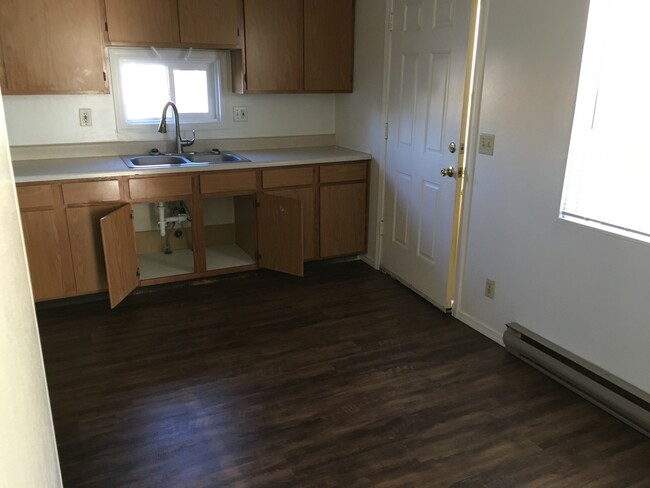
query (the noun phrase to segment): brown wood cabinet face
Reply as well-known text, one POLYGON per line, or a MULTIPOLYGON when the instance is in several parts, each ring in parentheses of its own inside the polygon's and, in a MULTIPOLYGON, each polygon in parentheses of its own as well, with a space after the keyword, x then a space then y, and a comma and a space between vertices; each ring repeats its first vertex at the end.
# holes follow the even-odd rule
POLYGON ((105 0, 106 15, 108 26, 108 34, 111 44, 118 45, 176 45, 180 43, 177 0, 105 0))
POLYGON ((262 173, 262 186, 264 189, 294 186, 313 185, 314 181, 314 170, 310 167, 295 167, 293 168, 283 168, 263 170, 262 173))
POLYGON ((76 284, 77 294, 91 293, 107 290, 106 270, 101 238, 100 219, 120 206, 113 205, 102 205, 100 206, 78 207, 67 208, 66 211, 76 284))
POLYGON ((276 190, 266 192, 267 194, 291 198, 300 201, 302 205, 303 237, 303 258, 306 260, 316 257, 315 248, 315 241, 314 237, 315 233, 314 204, 314 189, 311 187, 307 188, 303 188, 276 190))
POLYGON ((99 2, 86 0, 1 0, 0 5, 0 43, 5 65, 5 84, 2 88, 5 94, 105 93, 109 90, 104 79, 103 33, 99 2))
POLYGON ((179 8, 180 38, 182 43, 197 44, 225 47, 241 47, 241 26, 242 22, 241 0, 178 0, 179 8))
POLYGON ((359 180, 366 180, 367 176, 368 164, 367 162, 361 162, 357 163, 333 164, 324 165, 320 167, 319 176, 319 180, 321 184, 326 183, 350 182, 359 180))
POLYGON ((116 201, 120 201, 120 189, 118 180, 107 180, 105 181, 97 181, 66 183, 62 184, 63 199, 65 204, 81 204, 116 201))
POLYGON ((132 210, 130 205, 125 205, 100 219, 100 223, 103 249, 104 253, 111 308, 114 308, 139 285, 140 281, 137 274, 138 262, 135 239, 135 231, 132 218, 132 210))
POLYGON ((204 174, 200 176, 200 191, 204 194, 242 192, 255 191, 257 188, 257 172, 254 170, 242 170, 244 171, 221 172, 221 171, 208 174, 204 174))
POLYGON ((193 191, 192 182, 192 177, 188 175, 180 175, 176 176, 168 176, 154 177, 130 179, 128 183, 130 196, 132 200, 148 201, 165 200, 169 200, 176 197, 191 195, 193 191))
POLYGON ((54 209, 53 210, 31 211, 21 213, 22 224, 33 292, 36 301, 65 297, 67 290, 65 273, 72 273, 65 265, 65 259, 63 255, 65 251, 61 238, 61 230, 57 225, 57 221, 54 209))
POLYGON ((17 188, 17 194, 21 211, 22 210, 29 209, 33 209, 41 207, 52 207, 54 204, 54 197, 52 185, 47 184, 45 185, 38 185, 22 186, 17 188))
POLYGON ((353 65, 354 21, 354 0, 304 0, 304 85, 305 91, 329 91, 352 92, 353 65))
POLYGON ((251 92, 283 92, 302 91, 303 87, 302 15, 302 0, 244 0, 246 59, 246 74, 247 78, 246 91, 251 92))
POLYGON ((299 276, 304 276, 303 261, 303 249, 302 206, 300 201, 296 199, 267 194, 259 195, 258 222, 258 248, 261 256, 259 262, 261 267, 299 276))
POLYGON ((366 252, 366 182, 348 183, 325 186, 320 187, 320 242, 321 258, 366 252))

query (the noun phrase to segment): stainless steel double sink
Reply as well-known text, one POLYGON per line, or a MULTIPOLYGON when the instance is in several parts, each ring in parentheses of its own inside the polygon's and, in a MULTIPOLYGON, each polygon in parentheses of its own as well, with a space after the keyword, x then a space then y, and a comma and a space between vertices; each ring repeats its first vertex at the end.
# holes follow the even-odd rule
POLYGON ((249 162, 251 161, 238 154, 230 152, 223 152, 216 154, 212 152, 206 153, 163 154, 146 155, 124 156, 121 157, 127 166, 131 168, 164 168, 201 166, 206 165, 235 162, 249 162))

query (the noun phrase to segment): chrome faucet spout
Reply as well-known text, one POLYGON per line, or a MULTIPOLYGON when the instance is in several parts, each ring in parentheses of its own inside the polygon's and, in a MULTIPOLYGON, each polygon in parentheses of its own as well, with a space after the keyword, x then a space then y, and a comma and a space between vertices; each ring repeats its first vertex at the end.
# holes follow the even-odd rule
POLYGON ((183 148, 192 145, 195 141, 195 130, 192 131, 193 135, 192 139, 185 139, 181 137, 179 117, 178 109, 173 101, 169 101, 164 106, 160 123, 158 128, 158 132, 163 133, 167 133, 167 110, 171 107, 174 119, 177 150, 176 152, 179 154, 183 153, 183 148))

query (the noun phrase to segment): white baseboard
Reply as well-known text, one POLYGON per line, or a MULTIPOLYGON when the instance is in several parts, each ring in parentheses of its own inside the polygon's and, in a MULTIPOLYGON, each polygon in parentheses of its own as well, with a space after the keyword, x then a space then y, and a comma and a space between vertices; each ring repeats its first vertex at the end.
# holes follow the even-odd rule
POLYGON ((377 264, 375 258, 367 254, 364 254, 359 256, 361 260, 370 266, 377 270, 379 269, 378 262, 377 264))
POLYGON ((454 313, 454 317, 463 323, 468 326, 492 340, 498 344, 504 347, 503 338, 503 331, 498 331, 468 314, 461 311, 454 313))

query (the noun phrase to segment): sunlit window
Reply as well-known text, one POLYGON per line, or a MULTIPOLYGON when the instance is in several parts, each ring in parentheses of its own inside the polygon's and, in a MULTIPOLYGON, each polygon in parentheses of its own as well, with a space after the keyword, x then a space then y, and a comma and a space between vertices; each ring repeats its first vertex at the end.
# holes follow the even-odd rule
POLYGON ((650 14, 650 3, 646 0, 591 0, 588 24, 584 48, 561 210, 561 218, 629 237, 650 242, 650 148, 648 143, 650 102, 650 70, 647 65, 647 50, 650 45, 650 30, 646 27, 650 14))
POLYGON ((112 72, 112 82, 118 126, 121 130, 155 125, 159 122, 164 104, 170 100, 175 102, 179 111, 181 122, 193 124, 207 124, 220 122, 220 68, 223 61, 223 54, 212 51, 180 50, 160 50, 136 48, 110 48, 109 53, 112 72))

